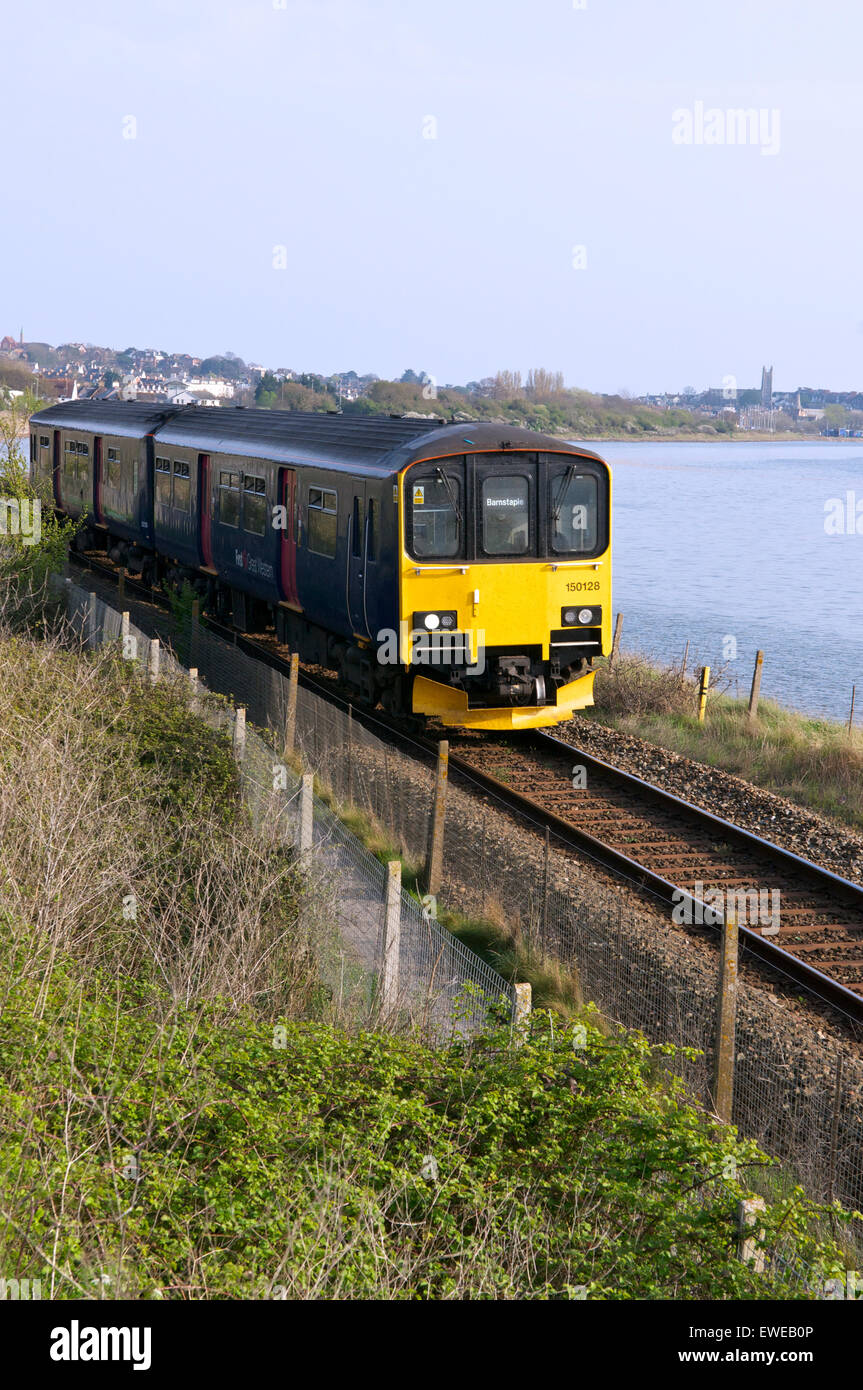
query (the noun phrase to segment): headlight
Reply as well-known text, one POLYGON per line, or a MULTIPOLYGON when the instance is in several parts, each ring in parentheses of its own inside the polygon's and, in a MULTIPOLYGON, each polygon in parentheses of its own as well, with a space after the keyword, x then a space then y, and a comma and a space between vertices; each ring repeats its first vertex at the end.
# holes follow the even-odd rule
POLYGON ((430 611, 423 610, 412 613, 411 631, 425 631, 431 634, 440 630, 455 631, 458 625, 456 610, 444 610, 430 611))
POLYGON ((595 606, 577 608, 573 606, 566 606, 561 608, 561 627, 599 627, 602 623, 602 608, 600 604, 595 606))

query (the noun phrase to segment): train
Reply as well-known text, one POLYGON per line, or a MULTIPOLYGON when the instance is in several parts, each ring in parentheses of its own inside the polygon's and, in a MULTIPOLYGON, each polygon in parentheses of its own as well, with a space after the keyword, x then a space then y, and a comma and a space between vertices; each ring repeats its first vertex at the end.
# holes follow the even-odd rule
POLYGON ((181 591, 189 584, 206 612, 248 634, 268 630, 306 662, 333 669, 361 702, 396 715, 438 720, 444 727, 503 731, 555 725, 591 703, 597 658, 609 651, 611 606, 611 473, 605 461, 591 451, 523 427, 428 418, 76 400, 49 404, 30 417, 30 477, 52 495, 56 511, 79 523, 75 541, 80 550, 99 549, 143 582, 181 591))

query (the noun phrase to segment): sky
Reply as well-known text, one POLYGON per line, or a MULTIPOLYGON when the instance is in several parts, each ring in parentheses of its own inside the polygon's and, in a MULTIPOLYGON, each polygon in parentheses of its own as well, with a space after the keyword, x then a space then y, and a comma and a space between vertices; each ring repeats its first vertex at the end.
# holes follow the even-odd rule
POLYGON ((863 389, 863 253, 860 151, 863 146, 863 10, 855 0, 653 0, 143 0, 42 0, 38 7, 6 6, 0 55, 7 208, 0 230, 0 331, 55 344, 70 340, 210 355, 228 350, 271 367, 400 375, 409 366, 443 384, 539 366, 563 373, 567 384, 609 393, 760 384, 762 364, 774 365, 774 388, 863 389), (741 133, 727 111, 754 110, 741 133))

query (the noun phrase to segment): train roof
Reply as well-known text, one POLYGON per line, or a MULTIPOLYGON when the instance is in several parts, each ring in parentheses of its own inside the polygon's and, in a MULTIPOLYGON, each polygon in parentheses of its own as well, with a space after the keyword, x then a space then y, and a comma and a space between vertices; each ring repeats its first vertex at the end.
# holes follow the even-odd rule
POLYGON ((177 408, 166 404, 138 404, 133 402, 84 400, 59 402, 48 405, 34 414, 31 419, 36 424, 89 432, 103 432, 121 436, 141 438, 157 429, 177 408))
POLYGON ((234 408, 153 406, 119 401, 60 402, 34 414, 33 422, 63 428, 139 437, 154 433, 156 444, 284 462, 335 468, 360 474, 391 475, 422 459, 484 450, 525 449, 572 453, 599 458, 581 447, 522 427, 474 422, 452 423, 432 418, 373 416, 234 408))

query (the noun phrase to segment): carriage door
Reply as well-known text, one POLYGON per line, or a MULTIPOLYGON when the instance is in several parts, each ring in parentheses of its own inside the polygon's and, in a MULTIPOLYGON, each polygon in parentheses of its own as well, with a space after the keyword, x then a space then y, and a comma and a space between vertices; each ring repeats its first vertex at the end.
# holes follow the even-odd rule
POLYGON ((210 488, 210 456, 206 454, 198 454, 197 494, 199 535, 198 539, 200 558, 205 567, 213 568, 211 532, 211 520, 212 500, 210 488))
POLYGON ((365 542, 366 484, 355 478, 348 494, 350 509, 348 519, 347 550, 347 599, 348 615, 354 636, 368 636, 365 614, 364 592, 365 574, 365 542))
POLYGON ((294 469, 280 468, 278 472, 278 494, 277 503, 282 509, 279 519, 282 524, 277 530, 279 549, 279 561, 278 570, 281 599, 299 609, 296 575, 296 552, 297 530, 296 505, 296 473, 294 469))
POLYGON ((62 498, 60 484, 60 467, 61 461, 60 438, 60 431, 56 428, 53 432, 52 463, 52 476, 54 499, 58 508, 62 508, 62 498))
POLYGON ((95 435, 94 440, 93 467, 93 503, 96 520, 100 524, 104 523, 104 518, 102 506, 102 437, 95 435))

